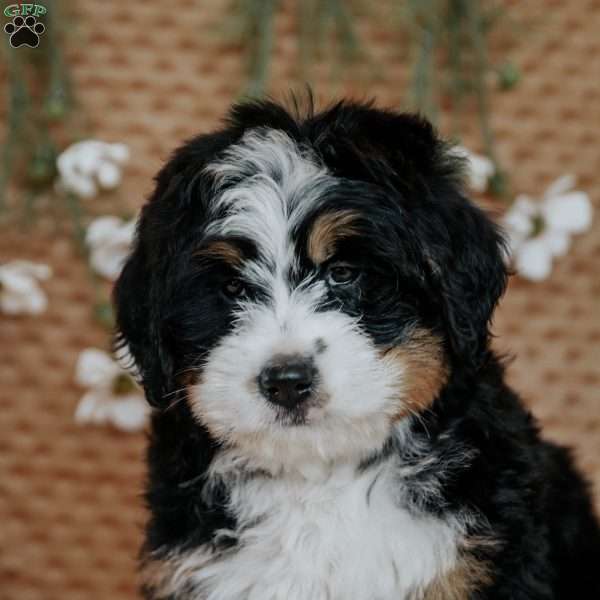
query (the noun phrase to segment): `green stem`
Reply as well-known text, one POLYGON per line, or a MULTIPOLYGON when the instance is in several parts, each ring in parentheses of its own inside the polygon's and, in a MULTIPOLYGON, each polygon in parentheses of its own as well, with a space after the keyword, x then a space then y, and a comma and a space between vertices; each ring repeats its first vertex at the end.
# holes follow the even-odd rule
POLYGON ((271 54, 274 41, 274 27, 273 22, 277 0, 256 0, 253 4, 253 13, 252 17, 255 21, 253 29, 256 33, 256 39, 251 62, 251 73, 250 80, 247 91, 247 95, 251 97, 259 97, 264 95, 268 80, 271 54))
POLYGON ((88 258, 88 250, 85 242, 86 232, 83 222, 81 204, 76 195, 71 192, 66 192, 64 195, 66 205, 72 221, 74 235, 77 246, 80 253, 87 261, 88 258))
POLYGON ((435 121, 437 116, 434 83, 436 67, 435 55, 438 42, 438 35, 442 28, 439 13, 438 0, 407 0, 403 5, 401 12, 407 24, 412 45, 413 63, 408 106, 410 110, 416 110, 427 116, 430 120, 435 121))
POLYGON ((314 2, 304 1, 300 1, 297 10, 299 25, 299 33, 298 46, 300 58, 300 69, 301 79, 306 81, 308 78, 309 69, 312 57, 316 54, 312 50, 311 28, 314 6, 314 2))
POLYGON ((59 25, 63 19, 63 15, 60 12, 60 3, 57 2, 54 10, 49 12, 49 24, 47 33, 49 46, 48 52, 49 70, 49 78, 48 91, 46 100, 58 100, 64 102, 65 112, 71 108, 72 100, 72 94, 70 74, 66 65, 63 49, 60 44, 59 31, 59 25))
POLYGON ((86 266, 87 273, 93 289, 95 299, 94 304, 94 317, 110 329, 112 328, 112 312, 104 294, 99 277, 93 270, 90 263, 89 251, 85 241, 86 235, 86 230, 83 224, 83 213, 81 209, 81 204, 76 195, 71 192, 66 192, 64 196, 67 208, 71 216, 74 234, 78 250, 84 259, 86 266))
POLYGON ((479 124, 481 129, 485 152, 495 164, 498 170, 497 158, 495 148, 495 141, 490 119, 488 87, 487 89, 486 74, 489 69, 489 65, 486 45, 482 30, 481 16, 479 11, 478 0, 472 0, 468 9, 469 21, 469 28, 475 54, 475 93, 477 104, 479 124))
POLYGON ((418 58, 415 66, 413 80, 413 103, 416 110, 423 112, 430 120, 435 121, 437 115, 435 110, 433 98, 432 84, 434 67, 433 62, 433 55, 435 44, 435 37, 432 31, 426 29, 422 30, 418 58))
POLYGON ((24 205, 23 218, 23 228, 25 229, 33 222, 35 215, 34 210, 34 206, 37 201, 39 196, 39 192, 32 190, 26 192, 24 205))
POLYGON ((451 99, 451 119, 452 137, 457 138, 462 128, 462 102, 464 94, 462 44, 461 45, 462 25, 464 12, 461 0, 451 0, 449 4, 448 13, 448 44, 450 71, 450 77, 449 88, 451 99))
POLYGON ((352 18, 345 5, 341 0, 326 0, 329 12, 332 16, 337 25, 341 38, 341 47, 346 59, 351 59, 356 56, 359 46, 357 37, 353 27, 352 18))
POLYGON ((6 189, 11 178, 15 155, 21 148, 21 138, 26 114, 29 108, 29 96, 22 72, 23 65, 16 52, 9 52, 9 86, 8 124, 5 143, 2 154, 2 163, 0 167, 0 213, 4 210, 6 203, 5 199, 6 189))

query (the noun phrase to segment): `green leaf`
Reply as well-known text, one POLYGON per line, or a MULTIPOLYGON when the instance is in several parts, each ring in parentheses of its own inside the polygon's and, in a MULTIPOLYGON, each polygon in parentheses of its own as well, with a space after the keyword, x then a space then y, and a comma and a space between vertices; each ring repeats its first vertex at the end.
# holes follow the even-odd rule
POLYGON ((497 72, 498 76, 498 84, 500 89, 504 91, 510 90, 518 84, 521 78, 521 72, 515 64, 511 62, 506 62, 498 68, 497 72))
POLYGON ((115 326, 115 318, 113 309, 111 304, 105 300, 101 302, 97 302, 94 306, 94 316, 97 321, 103 326, 108 329, 112 331, 115 326))

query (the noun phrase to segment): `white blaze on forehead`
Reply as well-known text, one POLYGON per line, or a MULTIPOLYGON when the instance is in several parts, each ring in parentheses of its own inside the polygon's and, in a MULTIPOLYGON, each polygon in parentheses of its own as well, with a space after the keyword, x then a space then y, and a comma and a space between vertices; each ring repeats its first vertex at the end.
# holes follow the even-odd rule
POLYGON ((359 461, 381 448, 389 434, 391 424, 400 410, 399 392, 404 384, 404 367, 397 361, 383 358, 357 319, 339 310, 325 310, 322 301, 329 291, 326 282, 316 273, 292 285, 288 274, 293 271, 298 250, 294 245, 295 230, 335 187, 336 181, 310 149, 295 142, 283 132, 263 129, 247 133, 239 143, 229 148, 220 159, 207 167, 207 173, 215 179, 212 222, 208 235, 249 238, 256 246, 258 255, 241 266, 241 276, 265 292, 270 300, 240 299, 232 315, 233 327, 207 355, 199 382, 190 390, 190 404, 195 417, 208 428, 215 437, 237 448, 261 468, 275 472, 281 469, 302 470, 341 460, 359 461), (305 425, 296 427, 283 426, 277 411, 260 392, 257 380, 266 363, 279 354, 310 356, 318 374, 315 384, 315 402, 307 412, 305 425))
POLYGON ((260 260, 245 265, 245 274, 264 286, 271 288, 293 263, 294 248, 291 238, 292 231, 333 185, 334 180, 310 149, 299 145, 283 132, 275 130, 256 130, 245 134, 241 141, 227 150, 223 158, 209 165, 206 170, 215 177, 216 199, 213 206, 215 213, 225 213, 209 227, 209 233, 226 236, 240 236, 256 242, 260 260))

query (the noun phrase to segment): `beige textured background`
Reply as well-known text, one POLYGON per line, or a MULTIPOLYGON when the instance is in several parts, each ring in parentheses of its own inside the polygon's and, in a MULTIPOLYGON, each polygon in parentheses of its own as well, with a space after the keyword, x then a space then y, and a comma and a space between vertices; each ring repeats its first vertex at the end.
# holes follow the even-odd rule
MULTIPOLYGON (((0 600, 96 600, 136 598, 134 570, 144 516, 140 496, 143 473, 143 437, 101 428, 74 426, 72 415, 82 391, 73 383, 73 371, 78 351, 89 346, 106 347, 106 333, 89 319, 93 295, 82 264, 66 231, 44 218, 28 233, 14 226, 0 228, 0 261, 23 258, 51 263, 55 276, 45 285, 51 305, 42 317, 0 318, 0 600)), ((568 171, 579 175, 579 187, 589 192, 597 212, 593 231, 576 239, 571 254, 559 262, 550 280, 537 285, 514 279, 496 317, 497 347, 516 356, 508 375, 542 423, 549 438, 573 445, 579 463, 594 482, 600 508, 600 280, 598 266, 600 251, 600 1, 533 0, 509 3, 517 25, 496 36, 495 52, 507 51, 523 72, 523 82, 512 91, 493 95, 494 123, 500 153, 516 191, 538 194, 556 177, 568 171)), ((79 98, 90 119, 91 133, 102 140, 127 142, 133 155, 118 197, 101 197, 88 203, 94 215, 138 208, 151 188, 151 178, 171 149, 186 137, 214 126, 243 86, 243 60, 239 47, 223 41, 226 0, 126 3, 116 0, 81 0, 75 3, 79 26, 69 53, 79 98)), ((314 66, 316 96, 324 101, 343 94, 378 98, 381 105, 402 106, 406 77, 406 60, 393 28, 379 29, 372 23, 391 22, 380 18, 361 22, 360 34, 370 56, 345 79, 331 84, 328 67, 314 66)), ((288 0, 279 18, 272 90, 277 96, 298 83, 292 4, 288 0)), ((468 117, 467 145, 479 149, 475 123, 468 117)), ((390 12, 389 0, 371 11, 390 12)))

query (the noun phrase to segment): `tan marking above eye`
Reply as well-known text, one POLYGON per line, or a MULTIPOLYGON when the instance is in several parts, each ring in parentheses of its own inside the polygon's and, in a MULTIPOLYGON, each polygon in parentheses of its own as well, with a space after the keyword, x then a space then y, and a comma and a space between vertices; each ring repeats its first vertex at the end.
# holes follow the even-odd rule
POLYGON ((359 216, 357 212, 350 210, 342 210, 321 215, 315 220, 308 237, 307 250, 309 258, 317 265, 324 262, 333 256, 336 244, 339 240, 353 236, 358 235, 359 231, 355 223, 359 216))
POLYGON ((193 255, 203 258, 213 258, 220 259, 233 266, 239 266, 242 262, 243 256, 239 248, 232 243, 222 240, 217 240, 197 250, 193 255))

